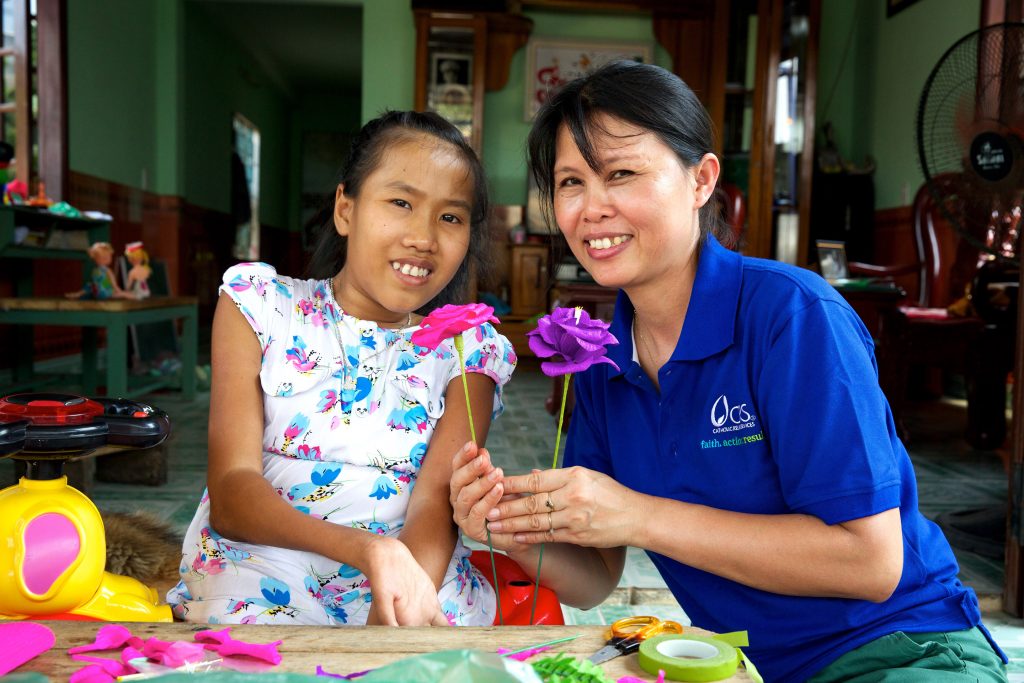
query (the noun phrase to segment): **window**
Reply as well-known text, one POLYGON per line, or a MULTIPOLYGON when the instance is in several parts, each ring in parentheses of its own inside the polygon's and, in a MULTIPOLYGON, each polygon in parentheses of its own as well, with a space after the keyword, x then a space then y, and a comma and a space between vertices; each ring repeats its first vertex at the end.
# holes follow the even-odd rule
POLYGON ((258 129, 241 114, 235 114, 233 122, 234 151, 232 161, 232 213, 236 226, 236 238, 232 253, 236 258, 244 260, 255 260, 259 258, 260 237, 259 202, 260 170, 259 166, 260 150, 260 135, 258 129))

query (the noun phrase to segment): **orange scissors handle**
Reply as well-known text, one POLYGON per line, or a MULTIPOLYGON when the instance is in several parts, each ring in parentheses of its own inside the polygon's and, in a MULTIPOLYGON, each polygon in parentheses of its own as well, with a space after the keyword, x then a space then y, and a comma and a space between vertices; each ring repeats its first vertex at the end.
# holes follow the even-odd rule
POLYGON ((663 621, 653 616, 637 616, 619 619, 610 626, 610 637, 614 639, 641 641, 656 635, 671 633, 682 633, 683 627, 679 623, 672 621, 663 621))

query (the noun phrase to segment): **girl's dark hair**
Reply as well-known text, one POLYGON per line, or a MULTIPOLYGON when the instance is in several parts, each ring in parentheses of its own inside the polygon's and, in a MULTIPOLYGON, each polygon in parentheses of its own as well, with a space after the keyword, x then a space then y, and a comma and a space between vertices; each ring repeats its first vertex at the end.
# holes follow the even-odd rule
MULTIPOLYGON (((467 255, 452 279, 438 295, 420 310, 427 311, 447 303, 461 303, 466 295, 466 288, 471 270, 486 278, 490 266, 487 247, 487 218, 489 214, 489 199, 485 173, 479 158, 458 129, 435 112, 387 111, 366 124, 352 140, 349 155, 342 169, 338 182, 344 184, 344 194, 351 198, 357 198, 365 180, 378 166, 392 144, 424 133, 449 144, 459 152, 468 169, 473 181, 473 199, 470 220, 470 237, 467 255)), ((322 279, 331 278, 341 270, 346 260, 347 240, 338 234, 334 225, 334 203, 333 199, 319 211, 320 227, 307 273, 308 277, 322 279)))
MULTIPOLYGON (((693 168, 708 153, 713 152, 712 124, 706 110, 693 92, 680 78, 661 67, 625 60, 610 62, 589 74, 569 82, 543 105, 536 116, 528 138, 528 164, 539 189, 542 208, 550 225, 554 225, 553 214, 554 170, 557 134, 562 124, 566 125, 581 154, 595 172, 600 166, 593 143, 595 133, 606 133, 595 119, 603 113, 652 132, 676 154, 685 168, 693 168)), ((702 238, 710 231, 720 240, 731 240, 718 209, 717 200, 713 193, 698 212, 702 238)))

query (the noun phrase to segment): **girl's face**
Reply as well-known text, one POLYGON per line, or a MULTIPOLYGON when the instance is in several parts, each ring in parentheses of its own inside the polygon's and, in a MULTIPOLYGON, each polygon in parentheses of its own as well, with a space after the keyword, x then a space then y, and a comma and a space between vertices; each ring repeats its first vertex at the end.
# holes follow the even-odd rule
POLYGON ((112 263, 113 259, 113 252, 110 250, 101 248, 94 251, 92 255, 92 258, 97 265, 105 267, 109 267, 112 263))
POLYGON ((600 170, 590 168, 564 125, 559 129, 556 145, 553 198, 555 218, 573 253, 597 282, 604 286, 629 290, 668 278, 678 280, 690 265, 700 237, 698 209, 705 204, 714 188, 718 173, 718 159, 708 153, 696 168, 686 169, 676 154, 655 135, 639 127, 607 115, 599 115, 595 121, 593 140, 600 170))
POLYGON ((473 178, 459 152, 451 145, 425 134, 413 134, 387 146, 376 168, 365 179, 356 198, 345 196, 342 185, 337 188, 334 218, 337 232, 348 239, 346 262, 336 279, 338 299, 345 311, 360 318, 388 322, 404 322, 407 313, 421 307, 437 295, 451 280, 466 256, 470 238, 470 223, 474 191, 473 178))

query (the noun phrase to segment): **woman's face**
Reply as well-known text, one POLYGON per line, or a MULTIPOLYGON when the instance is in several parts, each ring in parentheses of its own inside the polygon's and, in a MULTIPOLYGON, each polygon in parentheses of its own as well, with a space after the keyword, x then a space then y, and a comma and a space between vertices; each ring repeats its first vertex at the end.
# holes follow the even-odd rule
POLYGON ((335 223, 338 233, 348 238, 346 263, 337 280, 339 301, 345 311, 360 318, 387 322, 403 320, 407 312, 417 310, 437 295, 452 279, 467 254, 474 192, 473 179, 467 164, 454 147, 429 135, 418 134, 389 144, 378 165, 363 181, 357 198, 347 197, 339 185, 336 196, 335 223))
POLYGON ((590 168, 564 125, 560 128, 556 142, 553 197, 555 218, 573 253, 600 285, 628 290, 663 281, 666 276, 678 280, 692 260, 699 238, 698 210, 707 200, 714 188, 718 173, 718 160, 710 153, 693 169, 684 168, 677 155, 653 133, 608 115, 599 115, 595 121, 593 141, 600 169, 590 168))

